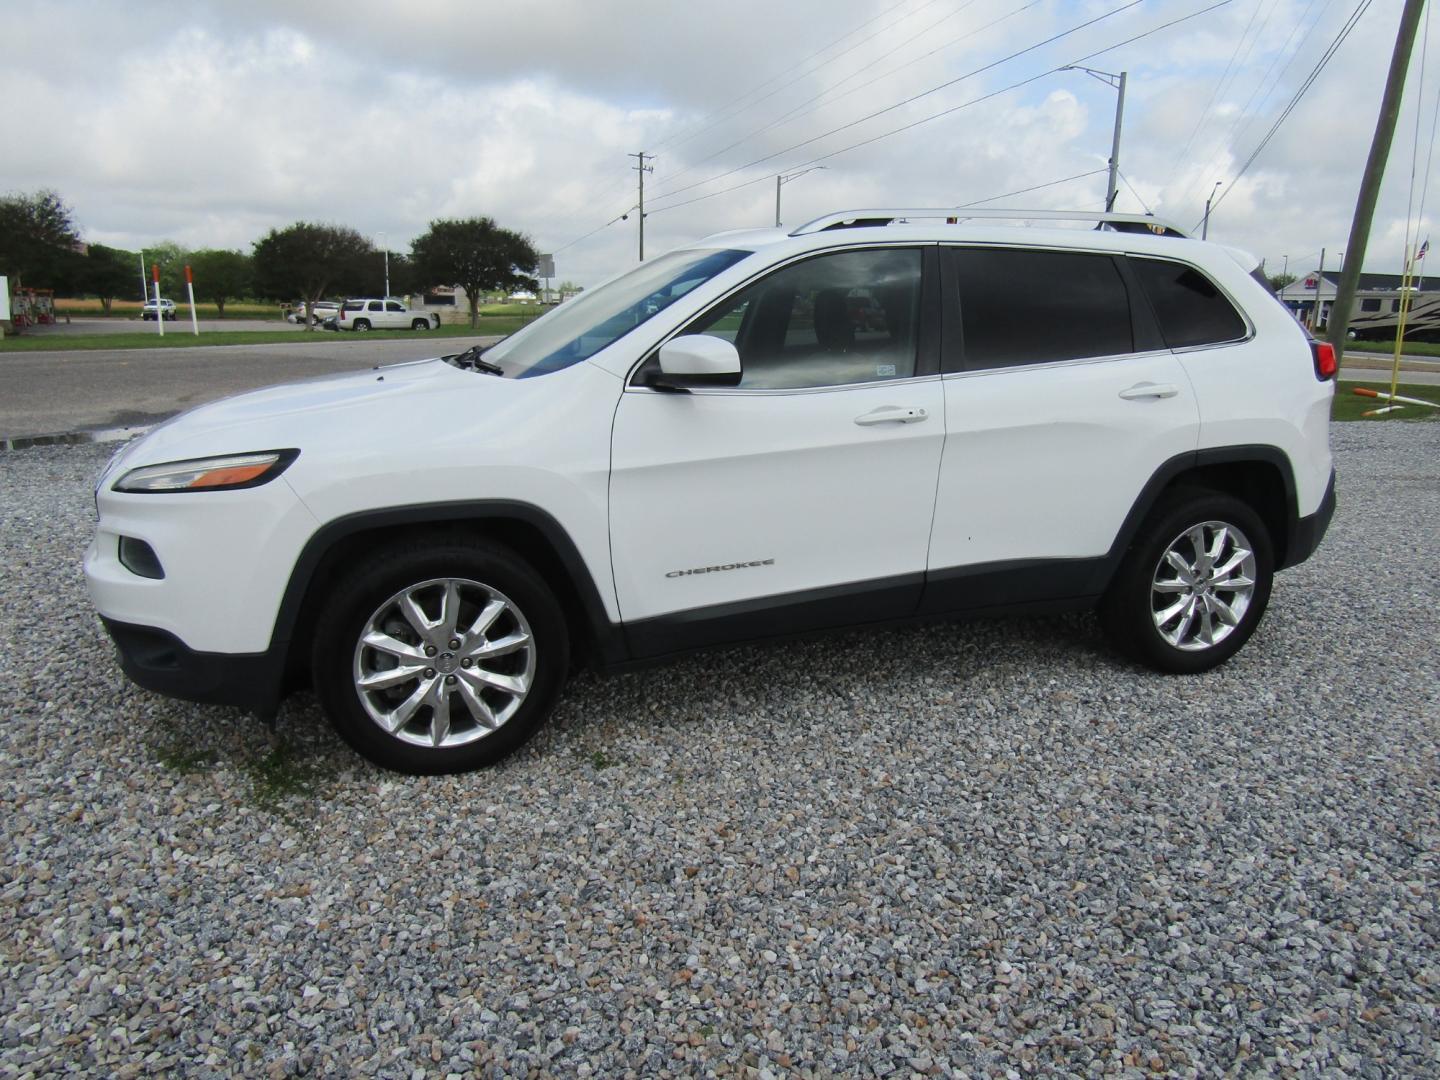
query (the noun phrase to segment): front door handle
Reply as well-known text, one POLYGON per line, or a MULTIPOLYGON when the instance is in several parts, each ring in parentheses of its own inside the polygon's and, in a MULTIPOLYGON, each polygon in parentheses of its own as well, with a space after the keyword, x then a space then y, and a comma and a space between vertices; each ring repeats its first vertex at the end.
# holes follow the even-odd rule
POLYGON ((888 423, 914 423, 926 420, 929 414, 924 407, 882 406, 855 418, 855 424, 863 426, 869 426, 888 423))
POLYGON ((1118 396, 1122 399, 1129 400, 1161 399, 1173 397, 1178 394, 1178 389, 1174 385, 1142 382, 1120 391, 1118 396))

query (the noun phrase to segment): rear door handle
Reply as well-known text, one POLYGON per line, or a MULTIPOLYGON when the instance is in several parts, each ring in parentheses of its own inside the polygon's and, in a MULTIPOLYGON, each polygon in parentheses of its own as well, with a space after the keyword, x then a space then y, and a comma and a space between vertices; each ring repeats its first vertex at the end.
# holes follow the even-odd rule
POLYGON ((888 423, 911 423, 922 422, 928 418, 928 411, 922 407, 882 406, 855 418, 855 424, 863 426, 869 426, 888 423))
POLYGON ((1120 391, 1118 396, 1123 399, 1128 400, 1160 399, 1173 397, 1178 394, 1178 389, 1174 385, 1142 382, 1120 391))

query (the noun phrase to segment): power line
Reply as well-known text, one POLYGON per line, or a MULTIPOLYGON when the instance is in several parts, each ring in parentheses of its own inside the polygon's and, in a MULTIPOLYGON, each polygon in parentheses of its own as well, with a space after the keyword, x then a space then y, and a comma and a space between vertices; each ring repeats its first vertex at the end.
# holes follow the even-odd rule
MULTIPOLYGON (((1137 6, 1146 0, 1130 0, 1120 7, 1099 15, 1032 45, 871 113, 811 138, 758 158, 744 165, 735 167, 711 177, 668 192, 667 197, 716 181, 824 139, 896 110, 930 95, 1062 39, 1099 22, 1137 6)), ((1226 4, 1232 0, 1221 0, 1226 4)))
MULTIPOLYGON (((788 168, 804 168, 882 140, 1032 83, 1064 69, 1095 58, 1227 5, 1234 0, 1218 0, 1208 6, 1167 22, 1114 44, 1043 72, 891 130, 846 146, 788 168)), ((658 213, 699 202, 771 179, 769 173, 720 190, 653 210, 650 213, 658 213)))
POLYGON ((1108 167, 1092 170, 1064 178, 971 202, 961 204, 955 209, 972 208, 1003 199, 1061 185, 1073 181, 1093 176, 1108 173, 1108 167))
POLYGON ((1127 188, 1135 197, 1147 214, 1153 214, 1153 211, 1121 171, 1119 175, 1127 188))
MULTIPOLYGON (((929 33, 936 27, 960 14, 974 4, 977 0, 966 0, 959 7, 940 18, 889 50, 874 58, 866 64, 820 92, 797 105, 771 122, 751 131, 724 147, 695 162, 670 180, 675 181, 695 171, 702 165, 792 118, 808 105, 829 97, 844 84, 864 73, 865 71, 929 33)), ((969 34, 961 35, 948 44, 974 36, 994 22, 969 34)), ((903 69, 918 61, 913 60, 890 71, 887 75, 903 69)), ((867 83, 846 92, 842 97, 848 96, 869 84, 867 83)), ((1033 6, 1040 0, 1031 0, 1025 6, 1033 6)), ((665 192, 657 192, 655 198, 661 198, 665 192)), ((813 109, 800 115, 807 115, 818 110, 813 109)))
POLYGON ((1232 179, 1226 189, 1211 206, 1211 214, 1220 205, 1263 151, 1337 52, 1370 5, 1373 0, 1361 0, 1327 49, 1263 138, 1232 179))

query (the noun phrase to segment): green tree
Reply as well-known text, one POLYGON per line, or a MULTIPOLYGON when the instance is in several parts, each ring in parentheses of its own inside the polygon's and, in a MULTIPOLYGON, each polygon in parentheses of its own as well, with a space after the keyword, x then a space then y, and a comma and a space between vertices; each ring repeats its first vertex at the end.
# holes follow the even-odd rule
POLYGON ((272 231, 255 244, 253 260, 256 290, 262 295, 276 300, 288 300, 298 296, 305 302, 307 331, 313 328, 314 303, 332 292, 352 292, 364 290, 364 282, 373 278, 376 252, 372 244, 353 229, 340 226, 299 222, 286 228, 272 231))
POLYGON ((254 283, 254 269, 252 257, 239 251, 208 249, 190 253, 189 261, 193 274, 195 292, 198 298, 216 303, 219 317, 223 319, 225 305, 228 300, 252 295, 254 283))
POLYGON ((95 244, 90 244, 78 277, 79 292, 99 298, 106 316, 110 314, 113 298, 124 295, 135 295, 138 289, 139 258, 136 253, 95 244))
POLYGON ((70 210, 55 191, 42 190, 29 194, 13 192, 0 197, 0 273, 12 279, 12 287, 18 288, 22 278, 29 278, 31 283, 49 285, 51 281, 69 272, 80 240, 70 210))
POLYGON ((534 277, 539 261, 536 249, 521 233, 499 227, 489 216, 459 220, 436 220, 431 222, 427 231, 415 240, 412 246, 417 278, 423 287, 447 286, 463 288, 468 298, 471 328, 478 328, 478 311, 482 292, 495 289, 513 290, 523 288, 534 290, 539 286, 534 277))
POLYGON ((185 299, 184 269, 190 254, 183 246, 173 241, 163 240, 146 247, 143 252, 145 261, 147 286, 153 298, 153 266, 158 265, 160 269, 161 296, 173 300, 182 304, 185 299))
POLYGON ((1273 293, 1278 293, 1285 287, 1297 280, 1297 275, 1286 273, 1277 273, 1279 274, 1267 275, 1267 281, 1273 293))

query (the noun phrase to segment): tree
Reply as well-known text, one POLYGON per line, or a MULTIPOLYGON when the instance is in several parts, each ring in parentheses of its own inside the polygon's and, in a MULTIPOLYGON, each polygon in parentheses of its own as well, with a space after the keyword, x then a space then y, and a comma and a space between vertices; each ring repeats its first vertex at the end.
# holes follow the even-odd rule
POLYGON ((54 190, 41 190, 30 194, 14 192, 0 197, 0 274, 13 278, 12 285, 18 287, 21 277, 29 276, 33 282, 46 283, 66 271, 80 241, 69 209, 54 190))
POLYGON ((426 289, 442 285, 465 289, 469 305, 471 328, 478 328, 478 310, 482 292, 493 289, 537 289, 539 284, 534 277, 539 261, 535 248, 522 234, 499 227, 489 216, 459 220, 436 220, 431 222, 427 231, 413 242, 412 249, 417 278, 426 289))
POLYGON ((152 267, 159 265, 161 292, 163 297, 184 301, 185 293, 183 269, 189 258, 189 252, 177 242, 165 240, 156 242, 144 249, 146 280, 151 284, 147 287, 153 291, 152 267))
POLYGON ((138 254, 97 244, 90 244, 78 277, 79 292, 99 298, 106 315, 110 314, 112 301, 115 297, 127 294, 134 295, 138 286, 138 254))
POLYGON ((229 300, 251 295, 253 290, 254 272, 252 257, 237 251, 208 249, 190 253, 189 262, 193 272, 195 292, 198 298, 216 303, 219 317, 223 319, 225 303, 229 300))
POLYGON ((273 230, 255 244, 253 261, 256 289, 261 295, 284 301, 299 296, 305 302, 307 331, 313 328, 314 303, 333 291, 352 292, 364 290, 364 282, 372 278, 376 252, 371 243, 353 229, 340 226, 299 222, 284 229, 273 230))

